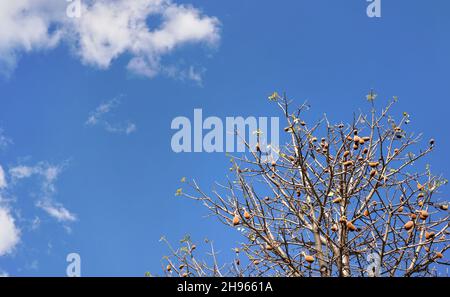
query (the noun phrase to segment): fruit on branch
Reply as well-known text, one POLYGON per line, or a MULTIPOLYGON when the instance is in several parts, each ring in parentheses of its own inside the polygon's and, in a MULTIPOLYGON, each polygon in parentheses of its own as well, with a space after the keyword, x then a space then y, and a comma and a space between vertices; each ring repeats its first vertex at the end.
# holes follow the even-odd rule
POLYGON ((365 142, 370 141, 371 138, 368 136, 362 138, 365 142))
POLYGON ((166 267, 166 269, 169 273, 172 269, 172 267, 169 263, 166 267))
POLYGON ((414 220, 417 218, 417 215, 413 213, 410 215, 410 217, 413 221, 414 220))
POLYGON ((440 209, 443 210, 448 210, 448 205, 446 204, 442 204, 441 206, 440 204, 440 209))
POLYGON ((419 201, 418 204, 421 208, 424 204, 424 202, 423 201, 419 201))
POLYGON ((358 150, 359 149, 359 145, 355 143, 353 146, 354 151, 355 150, 358 150))
POLYGON ((238 215, 236 214, 233 219, 232 222, 233 226, 236 226, 240 224, 240 219, 238 215))
POLYGON ((336 204, 341 203, 343 199, 340 197, 338 197, 332 200, 332 202, 336 204))
POLYGON ((180 264, 179 266, 179 270, 181 270, 186 266, 184 264, 180 264))
POLYGON ((331 228, 332 231, 335 232, 338 230, 338 226, 335 224, 333 224, 331 228))
POLYGON ((379 162, 369 162, 369 166, 373 168, 376 168, 379 164, 379 162))
POLYGON ((248 220, 249 219, 251 219, 251 214, 247 211, 245 211, 244 214, 244 218, 248 220))
POLYGON ((436 252, 436 257, 440 259, 444 258, 443 257, 443 254, 440 252, 436 252))
POLYGON ((376 174, 377 176, 377 172, 378 173, 376 169, 372 169, 370 173, 370 177, 373 178, 376 174))
POLYGON ((268 252, 269 251, 273 250, 273 246, 270 244, 266 244, 265 248, 268 252))
POLYGON ((352 160, 348 160, 350 161, 343 162, 343 164, 345 167, 352 166, 354 165, 354 161, 352 160))
POLYGON ((368 148, 366 147, 365 149, 364 147, 363 154, 367 154, 368 152, 368 148))
POLYGON ((434 238, 435 237, 435 233, 433 232, 427 232, 426 231, 425 236, 427 240, 430 239, 434 238))
POLYGON ((343 157, 346 158, 350 155, 350 150, 349 152, 348 150, 344 152, 343 157))
POLYGON ((359 141, 359 145, 364 145, 365 144, 365 140, 362 138, 360 138, 359 141))
POLYGON ((412 229, 414 225, 414 222, 412 221, 408 221, 406 224, 405 222, 404 229, 408 231, 412 229))
POLYGON ((258 142, 256 145, 256 150, 257 152, 261 152, 260 144, 258 142))
POLYGON ((368 210, 366 209, 364 212, 364 216, 368 217, 370 214, 368 210))
POLYGON ((310 264, 314 263, 315 260, 313 256, 309 255, 306 255, 305 253, 305 258, 306 262, 310 263, 310 264))
POLYGON ((428 218, 429 214, 426 210, 421 210, 419 213, 419 218, 423 220, 426 220, 428 218))
POLYGON ((357 230, 356 226, 350 221, 348 221, 347 223, 347 227, 351 232, 352 230, 352 232, 357 230))
POLYGON ((403 206, 400 206, 397 211, 400 213, 403 212, 404 209, 403 206))
POLYGON ((423 192, 421 192, 418 194, 418 198, 423 198, 425 196, 423 192))

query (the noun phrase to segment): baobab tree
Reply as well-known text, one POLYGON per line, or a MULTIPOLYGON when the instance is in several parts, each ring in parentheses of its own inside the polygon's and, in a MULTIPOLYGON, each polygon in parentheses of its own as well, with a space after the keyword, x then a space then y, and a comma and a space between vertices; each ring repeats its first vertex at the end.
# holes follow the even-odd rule
POLYGON ((311 126, 302 118, 308 107, 307 103, 292 109, 292 101, 275 93, 268 98, 280 108, 286 123, 286 143, 277 150, 280 158, 265 163, 258 143, 255 149, 246 143, 249 153, 231 158, 232 177, 224 184, 219 184, 209 193, 203 190, 196 181, 189 182, 192 194, 179 190, 178 194, 201 202, 215 218, 230 228, 239 228, 244 240, 236 249, 236 257, 232 263, 222 266, 217 262, 216 254, 211 244, 211 261, 197 259, 195 245, 186 237, 181 248, 170 248, 171 254, 164 259, 164 269, 168 275, 185 276, 361 276, 371 275, 392 276, 435 276, 439 268, 450 264, 444 255, 449 246, 448 234, 449 220, 448 204, 438 191, 447 181, 442 177, 431 174, 431 166, 422 161, 435 149, 435 139, 422 142, 422 136, 409 132, 410 117, 406 112, 394 118, 392 108, 397 101, 396 96, 379 112, 375 107, 375 95, 372 91, 367 97, 371 110, 354 115, 353 121, 348 124, 333 124, 325 117, 311 126))

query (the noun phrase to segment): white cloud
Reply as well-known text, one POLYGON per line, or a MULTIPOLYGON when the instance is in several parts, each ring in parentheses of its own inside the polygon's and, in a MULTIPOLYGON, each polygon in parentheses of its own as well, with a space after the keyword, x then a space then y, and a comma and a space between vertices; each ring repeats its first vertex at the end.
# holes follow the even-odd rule
POLYGON ((3 207, 0 207, 0 256, 2 256, 11 253, 16 245, 17 245, 20 239, 20 230, 16 227, 14 219, 9 212, 9 210, 3 207))
POLYGON ((110 114, 113 110, 119 106, 121 102, 117 97, 107 102, 100 104, 95 110, 91 112, 88 118, 85 123, 85 125, 90 126, 94 126, 99 125, 103 126, 105 130, 112 133, 116 133, 129 135, 137 130, 136 124, 128 121, 121 123, 111 123, 108 118, 108 114, 110 114))
POLYGON ((39 199, 36 204, 36 206, 42 209, 49 215, 62 222, 70 222, 76 220, 76 216, 66 209, 62 204, 55 202, 53 197, 56 192, 56 188, 55 183, 63 169, 63 166, 57 166, 42 162, 34 166, 28 166, 20 165, 9 169, 9 173, 13 180, 18 180, 31 177, 35 175, 41 178, 41 191, 39 199))
POLYGON ((5 173, 1 165, 0 166, 0 190, 6 188, 7 186, 6 178, 5 173))
POLYGON ((56 204, 50 201, 44 201, 46 202, 38 201, 37 206, 44 210, 46 212, 51 216, 55 218, 59 221, 61 222, 65 222, 76 221, 76 216, 66 209, 66 208, 59 204, 56 204))
POLYGON ((0 150, 2 150, 6 148, 6 147, 12 143, 11 139, 5 136, 4 133, 3 129, 0 128, 0 150))
POLYGON ((0 6, 0 64, 4 72, 10 71, 15 67, 19 54, 23 53, 52 48, 62 42, 67 42, 75 54, 85 64, 107 69, 115 59, 122 55, 127 54, 130 58, 127 68, 131 72, 151 78, 160 73, 163 68, 161 64, 161 58, 180 46, 190 43, 200 43, 210 45, 216 45, 220 38, 219 30, 220 24, 217 18, 204 15, 197 9, 192 6, 176 4, 169 0, 112 0, 82 1, 82 14, 80 18, 70 18, 65 15, 65 1, 59 0, 17 0, 13 1, 1 1, 0 6), (149 25, 154 19, 158 20, 158 24, 149 25))

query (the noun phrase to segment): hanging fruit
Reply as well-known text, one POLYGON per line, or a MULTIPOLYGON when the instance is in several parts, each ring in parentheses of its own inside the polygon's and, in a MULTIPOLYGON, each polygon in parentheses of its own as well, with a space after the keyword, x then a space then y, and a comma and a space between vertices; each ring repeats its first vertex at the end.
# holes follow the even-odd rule
POLYGON ((310 264, 314 263, 315 260, 313 256, 309 255, 305 255, 305 258, 306 262, 310 263, 310 264))
POLYGON ((369 166, 373 168, 376 168, 379 164, 379 162, 369 162, 369 166))
POLYGON ((232 222, 233 226, 236 226, 240 224, 240 219, 238 215, 236 214, 233 219, 232 222))
POLYGON ((332 202, 337 204, 342 202, 342 198, 340 197, 338 197, 334 199, 333 198, 332 202))
POLYGON ((367 209, 364 211, 364 216, 368 217, 370 213, 369 212, 367 209))
POLYGON ((413 228, 414 224, 414 222, 412 221, 408 221, 404 226, 405 230, 409 231, 410 230, 413 228))
POLYGON ((421 210, 419 213, 419 215, 420 219, 425 220, 428 218, 429 214, 426 210, 421 210))
POLYGON ((440 209, 443 210, 448 210, 448 205, 446 204, 442 204, 441 206, 440 204, 440 209))
POLYGON ((338 226, 335 224, 333 224, 331 228, 332 231, 335 232, 338 230, 338 226))
POLYGON ((427 240, 430 239, 434 238, 435 237, 435 233, 433 232, 427 232, 426 231, 425 236, 427 240))
POLYGON ((244 218, 248 220, 249 219, 251 219, 251 214, 247 211, 245 211, 244 214, 244 218))
POLYGON ((347 228, 350 229, 348 230, 352 232, 357 230, 356 226, 350 221, 347 222, 347 228))

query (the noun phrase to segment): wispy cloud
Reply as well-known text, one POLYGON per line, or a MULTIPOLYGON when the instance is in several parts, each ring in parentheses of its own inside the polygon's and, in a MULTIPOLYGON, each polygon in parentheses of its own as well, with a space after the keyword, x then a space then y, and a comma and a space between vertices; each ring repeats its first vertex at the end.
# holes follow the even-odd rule
POLYGON ((1 127, 0 130, 0 150, 6 149, 12 142, 12 140, 6 136, 4 135, 4 131, 1 127))
POLYGON ((55 184, 64 167, 63 165, 52 165, 45 162, 41 162, 34 166, 19 165, 15 167, 10 168, 9 173, 13 181, 16 182, 19 180, 36 176, 41 179, 40 185, 41 191, 38 201, 36 202, 36 206, 44 211, 52 217, 61 222, 71 222, 77 219, 76 215, 67 210, 62 204, 55 201, 54 196, 56 193, 56 188, 55 184))
POLYGON ((90 126, 95 126, 99 125, 103 127, 107 131, 113 133, 124 134, 129 135, 137 130, 136 124, 130 121, 120 122, 116 122, 112 123, 110 119, 111 112, 119 106, 121 102, 119 98, 115 98, 107 102, 100 104, 95 110, 91 112, 88 118, 85 123, 85 125, 90 126))
POLYGON ((199 10, 190 5, 177 4, 170 0, 114 0, 82 1, 81 9, 82 13, 80 18, 70 18, 66 16, 66 1, 56 0, 22 0, 18 1, 0 1, 0 70, 7 74, 14 69, 21 54, 26 53, 51 49, 63 42, 67 43, 74 53, 84 64, 106 69, 120 56, 127 54, 130 58, 127 69, 133 73, 151 78, 161 73, 164 67, 161 62, 163 56, 170 54, 173 50, 185 44, 199 43, 214 46, 218 43, 220 36, 220 21, 216 18, 205 15, 199 10), (148 18, 160 20, 150 28, 148 18))

